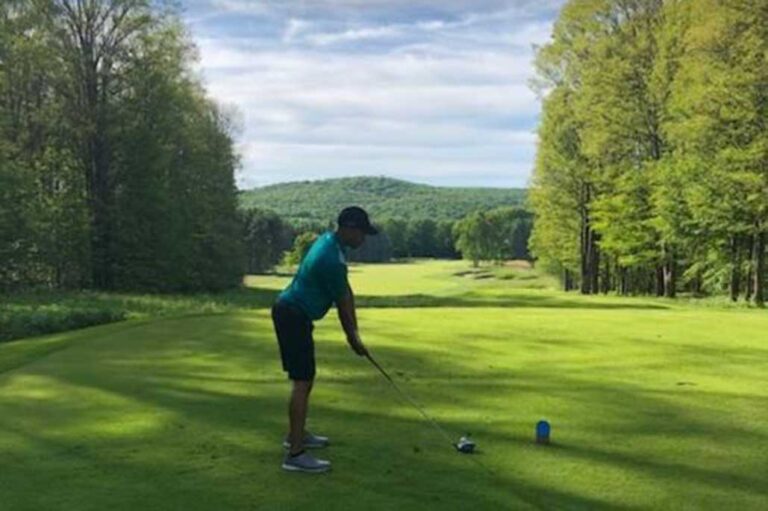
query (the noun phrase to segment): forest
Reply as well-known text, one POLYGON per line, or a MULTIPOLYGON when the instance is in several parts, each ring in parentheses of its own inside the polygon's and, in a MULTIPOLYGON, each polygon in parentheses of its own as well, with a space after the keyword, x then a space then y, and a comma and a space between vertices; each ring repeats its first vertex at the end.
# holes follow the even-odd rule
POLYGON ((177 291, 214 290, 240 285, 242 273, 242 253, 234 173, 237 163, 229 117, 207 95, 191 68, 196 53, 173 5, 141 0, 74 2, 66 0, 4 0, 0 6, 0 236, 0 291, 34 287, 177 291))
POLYGON ((529 199, 536 219, 530 248, 540 264, 561 276, 565 289, 579 288, 582 293, 652 294, 671 297, 683 291, 696 295, 728 293, 732 299, 764 304, 766 243, 768 224, 768 4, 764 0, 590 0, 569 2, 561 11, 550 42, 537 50, 537 86, 544 101, 539 130, 539 146, 529 199))

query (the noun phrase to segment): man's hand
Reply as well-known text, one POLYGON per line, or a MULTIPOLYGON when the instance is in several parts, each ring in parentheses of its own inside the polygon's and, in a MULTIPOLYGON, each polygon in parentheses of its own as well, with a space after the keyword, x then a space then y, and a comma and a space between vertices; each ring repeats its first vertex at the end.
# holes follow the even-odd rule
POLYGON ((368 352, 366 348, 360 339, 358 334, 356 333, 352 336, 348 337, 348 342, 353 351, 359 356, 367 356, 368 352))
POLYGON ((340 321, 347 336, 347 341, 354 352, 360 356, 367 356, 368 352, 360 339, 357 330, 357 322, 353 295, 351 290, 348 286, 347 292, 337 303, 340 321))

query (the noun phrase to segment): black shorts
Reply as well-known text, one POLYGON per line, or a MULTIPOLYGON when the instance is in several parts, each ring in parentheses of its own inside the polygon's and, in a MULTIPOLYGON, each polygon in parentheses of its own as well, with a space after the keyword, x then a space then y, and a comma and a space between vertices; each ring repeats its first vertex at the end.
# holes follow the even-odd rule
POLYGON ((303 311, 296 307, 283 301, 278 301, 272 306, 272 318, 278 342, 283 368, 288 373, 290 380, 313 380, 315 376, 315 366, 314 343, 312 334, 314 327, 313 323, 303 311))

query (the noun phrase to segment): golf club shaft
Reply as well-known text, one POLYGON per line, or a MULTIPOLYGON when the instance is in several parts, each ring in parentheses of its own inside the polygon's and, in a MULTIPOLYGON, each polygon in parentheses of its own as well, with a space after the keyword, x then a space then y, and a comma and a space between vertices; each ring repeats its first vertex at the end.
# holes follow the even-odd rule
MULTIPOLYGON (((454 448, 456 445, 450 437, 440 425, 434 420, 411 398, 403 391, 399 387, 389 375, 373 358, 370 353, 366 353, 366 358, 372 363, 391 385, 400 395, 404 399, 420 412, 420 413, 454 448)), ((495 478, 495 473, 478 459, 471 457, 472 461, 479 467, 495 478)))
POLYGON ((452 446, 456 446, 454 442, 441 426, 424 411, 422 407, 403 391, 399 387, 389 375, 375 360, 369 353, 365 355, 369 360, 389 382, 394 389, 426 419, 452 446))

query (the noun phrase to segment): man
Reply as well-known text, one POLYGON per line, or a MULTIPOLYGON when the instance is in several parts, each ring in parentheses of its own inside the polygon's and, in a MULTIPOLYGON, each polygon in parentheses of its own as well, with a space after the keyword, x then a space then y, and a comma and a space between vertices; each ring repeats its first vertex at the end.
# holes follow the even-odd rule
POLYGON ((350 207, 343 210, 338 217, 338 227, 336 231, 323 234, 316 240, 303 260, 292 282, 279 296, 272 310, 273 321, 278 341, 283 367, 293 384, 289 405, 289 433, 284 443, 287 452, 282 466, 285 470, 307 472, 324 472, 330 469, 330 462, 314 458, 304 449, 324 447, 330 443, 327 438, 311 434, 305 428, 309 399, 315 375, 314 344, 312 334, 313 322, 324 317, 334 303, 337 308, 340 321, 351 349, 360 357, 368 354, 359 336, 353 293, 347 279, 347 270, 344 248, 358 248, 363 244, 367 235, 375 235, 379 231, 371 225, 367 212, 358 207, 350 207))

